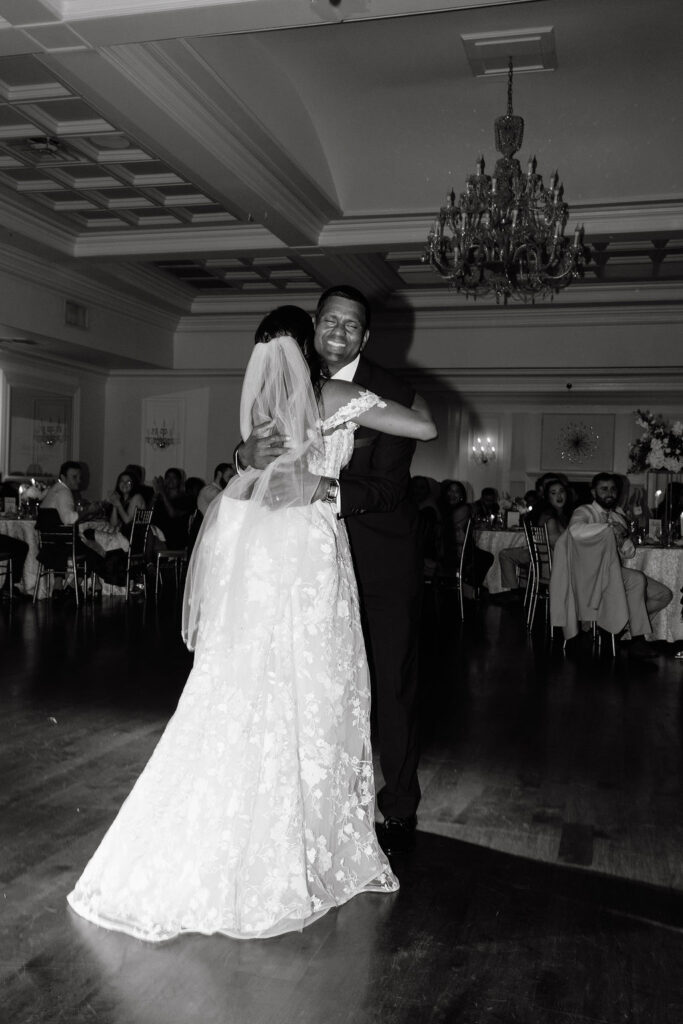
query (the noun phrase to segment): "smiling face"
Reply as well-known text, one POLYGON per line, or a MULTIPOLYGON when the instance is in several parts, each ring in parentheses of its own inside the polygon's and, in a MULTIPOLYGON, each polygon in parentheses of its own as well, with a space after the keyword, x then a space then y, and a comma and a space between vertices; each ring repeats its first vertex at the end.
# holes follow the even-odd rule
POLYGON ((369 337, 369 331, 365 325, 365 315, 362 306, 352 300, 342 296, 331 296, 325 303, 316 321, 314 340, 314 348, 332 375, 353 361, 363 349, 369 337))
POLYGON ((130 495, 130 493, 133 486, 133 478, 126 474, 121 474, 118 479, 117 484, 117 489, 125 501, 130 495))

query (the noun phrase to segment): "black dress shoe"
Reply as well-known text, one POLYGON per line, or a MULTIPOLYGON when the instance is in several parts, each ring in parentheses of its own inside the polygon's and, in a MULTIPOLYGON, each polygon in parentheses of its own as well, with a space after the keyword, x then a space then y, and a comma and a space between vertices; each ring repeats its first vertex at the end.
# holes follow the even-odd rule
POLYGON ((387 855, 408 850, 414 845, 417 817, 413 815, 407 818, 390 817, 385 819, 383 823, 377 823, 376 828, 377 837, 381 847, 387 855))
POLYGON ((628 645, 628 652, 630 656, 639 659, 649 659, 656 658, 660 652, 658 650, 655 644, 646 641, 641 636, 635 639, 632 639, 628 645))

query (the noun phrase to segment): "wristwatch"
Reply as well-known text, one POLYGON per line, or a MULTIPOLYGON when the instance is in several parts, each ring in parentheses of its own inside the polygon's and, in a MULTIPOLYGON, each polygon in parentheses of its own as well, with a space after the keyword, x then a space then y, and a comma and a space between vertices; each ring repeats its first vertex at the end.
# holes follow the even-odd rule
POLYGON ((332 480, 328 486, 327 494, 326 495, 325 500, 332 503, 336 503, 338 497, 340 486, 338 480, 332 480))

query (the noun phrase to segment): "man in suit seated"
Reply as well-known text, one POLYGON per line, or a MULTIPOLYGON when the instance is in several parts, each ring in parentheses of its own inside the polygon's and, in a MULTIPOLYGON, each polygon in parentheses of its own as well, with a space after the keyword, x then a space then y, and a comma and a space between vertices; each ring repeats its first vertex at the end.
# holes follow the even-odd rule
MULTIPOLYGON (((572 515, 568 530, 573 540, 578 542, 595 534, 595 525, 602 525, 614 533, 620 559, 634 557, 635 548, 629 534, 628 524, 623 510, 618 506, 619 486, 618 478, 610 473, 602 472, 593 477, 591 484, 592 503, 579 506, 572 515)), ((655 652, 645 641, 645 635, 652 632, 650 618, 669 604, 673 596, 669 588, 639 571, 622 567, 621 571, 628 613, 628 623, 631 635, 629 653, 639 657, 654 656, 655 652)))
MULTIPOLYGON (((100 503, 93 503, 81 509, 77 509, 77 496, 80 492, 82 481, 82 471, 79 462, 69 461, 62 464, 57 481, 49 488, 39 507, 36 525, 38 530, 45 530, 63 526, 69 526, 92 519, 100 510, 100 503)), ((76 553, 84 555, 89 569, 99 575, 103 572, 104 558, 79 538, 77 542, 76 553)), ((65 552, 50 552, 48 565, 47 555, 39 553, 38 559, 50 569, 63 573, 66 567, 67 556, 65 552)), ((63 596, 63 578, 55 583, 52 596, 56 599, 63 596)))

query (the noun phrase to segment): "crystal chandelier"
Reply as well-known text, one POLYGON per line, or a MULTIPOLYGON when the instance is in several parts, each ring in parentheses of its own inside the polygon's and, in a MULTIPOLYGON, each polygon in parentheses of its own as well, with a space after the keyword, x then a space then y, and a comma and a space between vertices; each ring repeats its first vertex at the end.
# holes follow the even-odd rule
POLYGON ((569 206, 563 201, 563 189, 555 170, 547 188, 536 170, 536 157, 529 158, 526 175, 514 155, 522 145, 524 121, 512 111, 513 63, 509 58, 507 114, 495 120, 495 145, 502 158, 497 160, 493 177, 485 174, 483 156, 477 161, 476 173, 467 177, 465 190, 456 201, 454 191, 450 191, 429 233, 422 261, 429 264, 458 291, 476 297, 495 293, 496 301, 506 303, 510 297, 526 302, 551 295, 570 284, 575 277, 582 275, 591 253, 583 243, 584 230, 577 226, 571 242, 564 235, 569 206))

